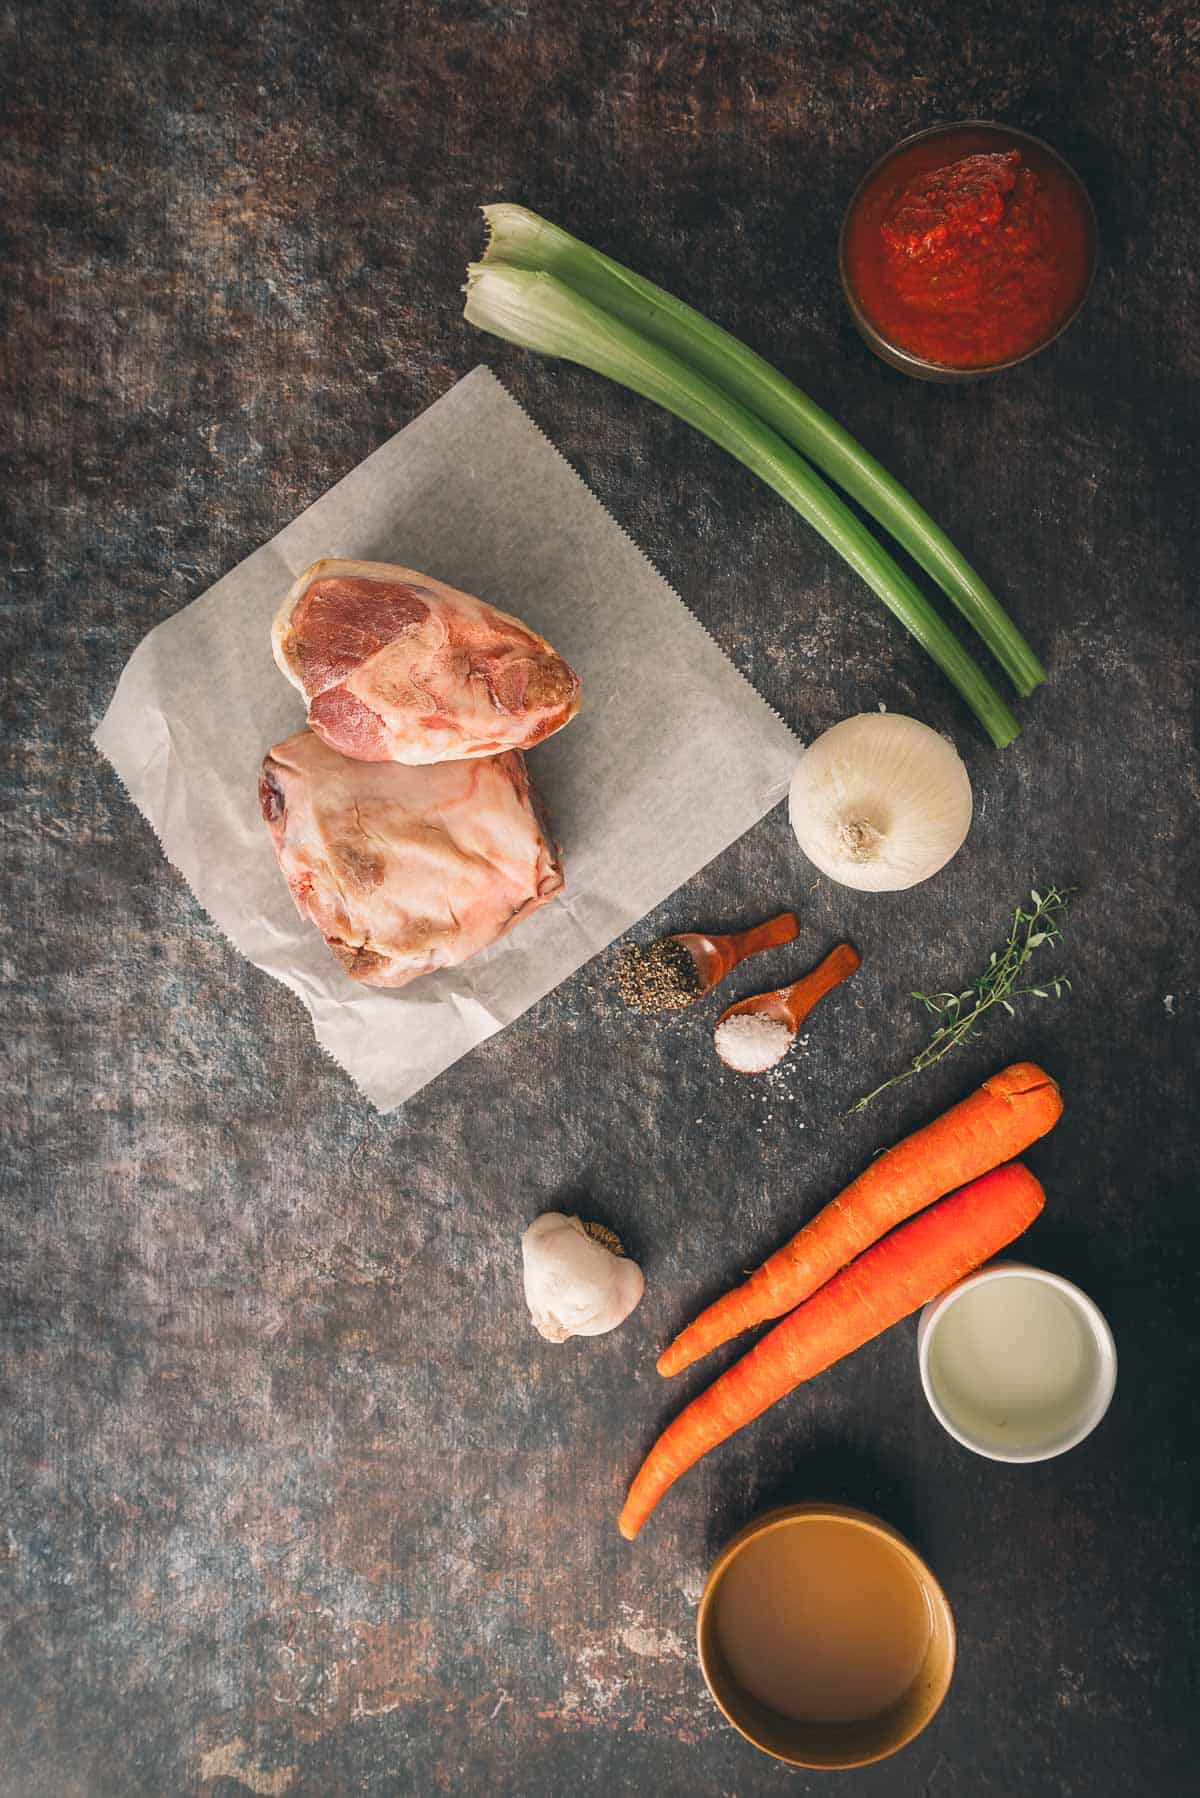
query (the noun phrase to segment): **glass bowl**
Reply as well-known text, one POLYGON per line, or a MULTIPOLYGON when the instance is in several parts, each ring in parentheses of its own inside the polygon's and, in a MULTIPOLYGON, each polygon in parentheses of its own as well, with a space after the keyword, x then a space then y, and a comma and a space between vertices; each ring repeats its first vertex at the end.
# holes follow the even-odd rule
POLYGON ((1058 152, 1033 135, 1013 127, 980 119, 936 125, 903 138, 877 160, 862 178, 846 210, 839 237, 838 258, 842 288, 857 329, 873 352, 889 365, 917 379, 934 382, 959 383, 976 380, 1023 363, 1055 342, 1077 317, 1092 287, 1098 255, 1098 231, 1092 203, 1082 180, 1058 152), (918 143, 965 132, 993 139, 998 149, 1013 148, 1025 151, 1036 168, 1056 173, 1076 199, 1085 236, 1086 272, 1073 305, 1045 334, 1015 355, 990 363, 961 366, 932 361, 912 352, 890 337, 872 321, 858 295, 848 264, 847 246, 849 230, 862 201, 893 162, 918 143))

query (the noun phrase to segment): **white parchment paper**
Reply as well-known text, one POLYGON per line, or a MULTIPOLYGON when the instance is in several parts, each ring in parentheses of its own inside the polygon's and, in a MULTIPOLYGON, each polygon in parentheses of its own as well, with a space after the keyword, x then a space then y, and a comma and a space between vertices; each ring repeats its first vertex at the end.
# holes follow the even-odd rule
POLYGON ((797 742, 488 369, 479 367, 199 599, 149 633, 131 657, 95 739, 205 908, 244 955, 297 993, 310 1013, 317 1038, 379 1109, 389 1111, 537 1001, 687 880, 781 800, 797 756, 797 742), (389 993, 352 982, 293 905, 257 809, 257 776, 264 751, 304 724, 302 701, 275 669, 268 638, 273 614, 295 575, 320 556, 392 561, 420 569, 510 611, 544 634, 581 675, 583 699, 578 719, 530 754, 530 769, 563 847, 567 892, 471 962, 389 993))

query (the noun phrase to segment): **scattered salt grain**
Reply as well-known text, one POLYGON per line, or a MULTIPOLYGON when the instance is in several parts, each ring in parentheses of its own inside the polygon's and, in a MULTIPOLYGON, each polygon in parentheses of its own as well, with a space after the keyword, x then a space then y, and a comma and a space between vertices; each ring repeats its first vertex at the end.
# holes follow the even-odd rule
POLYGON ((766 1016, 742 1013, 724 1019, 715 1030, 715 1046, 722 1060, 735 1071, 746 1073, 759 1073, 775 1066, 786 1054, 793 1038, 786 1025, 766 1016))

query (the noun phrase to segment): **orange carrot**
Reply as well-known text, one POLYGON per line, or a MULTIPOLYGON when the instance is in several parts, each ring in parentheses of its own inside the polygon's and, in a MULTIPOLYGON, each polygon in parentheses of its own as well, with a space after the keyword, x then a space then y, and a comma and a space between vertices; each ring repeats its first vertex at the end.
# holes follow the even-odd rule
POLYGON ((812 1295, 839 1270, 889 1230, 935 1201, 1020 1153, 1055 1125, 1063 1108, 1057 1084, 1033 1063, 1016 1063, 1000 1071, 971 1096, 878 1157, 849 1186, 738 1287, 709 1306, 665 1349, 656 1366, 663 1376, 674 1375, 717 1346, 763 1320, 781 1316, 812 1295))
POLYGON ((1023 1165, 1014 1162, 989 1173, 876 1243, 787 1317, 678 1415, 656 1441, 629 1489, 619 1524, 622 1535, 631 1541, 668 1488, 700 1458, 793 1389, 883 1332, 998 1252, 1029 1226, 1044 1206, 1044 1190, 1023 1165))

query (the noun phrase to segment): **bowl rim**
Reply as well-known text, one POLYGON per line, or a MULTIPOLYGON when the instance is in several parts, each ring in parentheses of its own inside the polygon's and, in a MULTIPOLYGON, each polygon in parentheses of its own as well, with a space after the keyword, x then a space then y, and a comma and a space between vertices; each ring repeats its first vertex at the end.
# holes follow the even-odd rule
POLYGON ((885 360, 902 371, 943 381, 968 381, 1019 366, 1053 344, 1077 318, 1091 293, 1099 262, 1099 227, 1095 208, 1086 185, 1071 163, 1052 145, 1024 128, 993 120, 974 118, 930 125, 901 138, 873 162, 856 185, 842 218, 838 240, 838 267, 841 286, 854 323, 870 347, 885 360), (968 130, 989 130, 1032 145, 1060 165, 1072 181, 1081 198, 1091 240, 1091 263, 1076 304, 1050 333, 1019 355, 995 362, 967 367, 936 362, 911 352, 887 336, 868 318, 856 295, 846 264, 846 241, 850 221, 868 183, 890 160, 925 138, 968 130))
POLYGON ((957 1661, 957 1635, 954 1613, 944 1589, 924 1558, 902 1534, 884 1520, 858 1507, 814 1500, 773 1507, 750 1520, 725 1543, 710 1566, 696 1611, 696 1652, 707 1691, 726 1721, 755 1749, 786 1765, 814 1771, 844 1771, 876 1764, 897 1753, 923 1732, 939 1711, 952 1683, 957 1661), (730 1565, 743 1548, 763 1534, 801 1519, 851 1523, 889 1543, 913 1569, 931 1608, 931 1622, 943 1625, 946 1644, 944 1672, 936 1683, 924 1714, 881 1751, 833 1763, 808 1761, 764 1745, 728 1707, 711 1674, 706 1653, 705 1628, 721 1582, 730 1565))
POLYGON ((1075 1283, 1044 1268, 1014 1260, 994 1261, 964 1277, 923 1308, 918 1322, 917 1343, 918 1370, 925 1399, 941 1427, 965 1448, 986 1459, 1012 1464, 1032 1464, 1057 1458, 1080 1444, 1097 1428, 1109 1409, 1116 1387, 1118 1367, 1116 1344, 1110 1325, 1095 1301, 1075 1283), (1093 1391, 1075 1426, 1053 1440, 1048 1448, 1025 1451, 1005 1450, 964 1429, 947 1411, 937 1395, 929 1369, 932 1340, 941 1321, 956 1302, 969 1291, 994 1280, 1014 1277, 1032 1278, 1058 1290, 1069 1301, 1090 1330, 1098 1351, 1098 1371, 1093 1391))

